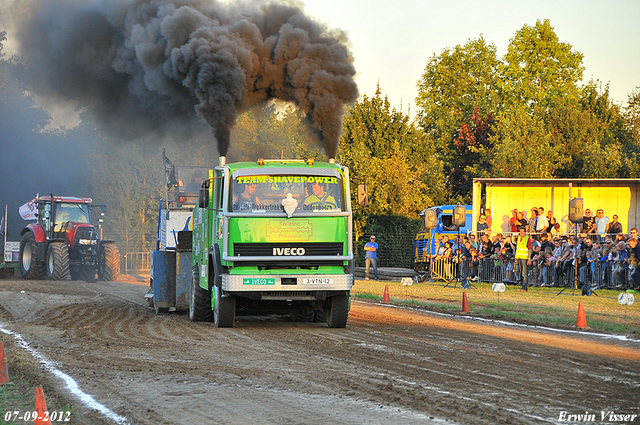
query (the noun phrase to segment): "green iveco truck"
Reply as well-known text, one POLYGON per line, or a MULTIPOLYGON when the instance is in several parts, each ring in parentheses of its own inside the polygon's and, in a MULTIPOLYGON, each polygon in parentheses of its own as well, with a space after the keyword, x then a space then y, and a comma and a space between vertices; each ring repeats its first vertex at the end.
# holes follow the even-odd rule
POLYGON ((244 314, 254 315, 267 313, 290 314, 299 321, 326 321, 329 327, 341 328, 346 326, 350 307, 350 292, 354 279, 354 259, 352 241, 352 217, 348 169, 332 162, 320 162, 296 160, 261 160, 226 164, 222 156, 219 164, 202 183, 197 205, 193 212, 192 275, 189 303, 189 318, 194 321, 214 321, 216 327, 233 327, 236 315, 244 314))

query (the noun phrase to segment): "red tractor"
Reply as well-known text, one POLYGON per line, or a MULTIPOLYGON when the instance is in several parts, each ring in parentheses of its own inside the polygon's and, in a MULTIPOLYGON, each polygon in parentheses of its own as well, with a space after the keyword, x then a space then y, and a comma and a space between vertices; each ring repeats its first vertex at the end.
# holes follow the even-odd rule
POLYGON ((92 198, 52 196, 38 196, 35 201, 37 208, 37 222, 28 224, 21 232, 22 239, 20 244, 19 263, 21 274, 24 279, 41 279, 46 278, 52 280, 83 280, 90 282, 96 281, 96 275, 100 281, 114 281, 120 272, 120 254, 115 242, 111 240, 101 240, 101 234, 90 221, 92 208, 101 207, 100 223, 104 214, 104 205, 91 205, 92 198))

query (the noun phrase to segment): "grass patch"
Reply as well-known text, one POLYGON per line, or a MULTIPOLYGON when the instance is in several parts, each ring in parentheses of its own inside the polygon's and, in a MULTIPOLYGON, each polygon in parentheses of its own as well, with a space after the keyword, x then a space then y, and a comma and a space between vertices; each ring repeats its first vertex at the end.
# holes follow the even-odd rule
POLYGON ((443 282, 425 282, 403 287, 399 281, 371 281, 357 280, 352 290, 352 296, 365 300, 381 301, 386 286, 388 286, 391 302, 441 312, 462 314, 462 293, 466 291, 471 310, 468 314, 488 318, 501 319, 514 322, 567 329, 576 329, 577 314, 579 302, 583 302, 588 326, 594 331, 608 333, 625 334, 636 338, 640 338, 640 296, 637 303, 632 306, 621 306, 616 299, 621 291, 599 290, 595 296, 582 296, 581 291, 568 289, 559 295, 560 288, 533 287, 527 292, 519 292, 520 287, 508 285, 504 293, 497 294, 492 291, 492 284, 480 282, 474 284, 475 288, 465 290, 458 284, 452 283, 445 288, 443 282))
POLYGON ((43 386, 47 408, 50 413, 57 412, 70 412, 70 421, 60 423, 77 423, 73 410, 67 402, 58 392, 52 384, 40 365, 33 359, 29 353, 14 345, 12 340, 0 334, 0 339, 3 343, 5 355, 8 361, 9 377, 9 383, 0 386, 0 425, 8 425, 33 423, 33 420, 27 421, 17 419, 16 416, 24 417, 26 412, 33 412, 35 408, 35 389, 43 386), (9 414, 11 412, 19 412, 18 415, 9 414))

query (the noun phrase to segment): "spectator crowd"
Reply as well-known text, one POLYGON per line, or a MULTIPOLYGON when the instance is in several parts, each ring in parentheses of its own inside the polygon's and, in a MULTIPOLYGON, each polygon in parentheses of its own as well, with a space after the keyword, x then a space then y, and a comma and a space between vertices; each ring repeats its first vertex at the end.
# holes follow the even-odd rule
POLYGON ((522 285, 522 291, 531 286, 554 286, 561 287, 574 286, 591 290, 597 288, 620 289, 640 289, 640 247, 638 243, 638 229, 634 228, 625 234, 616 214, 609 220, 602 209, 598 209, 594 218, 589 209, 585 209, 582 223, 577 223, 571 233, 561 233, 559 224, 551 210, 545 213, 544 208, 533 208, 529 220, 525 219, 521 211, 513 210, 513 215, 509 221, 511 234, 490 233, 491 219, 490 210, 486 210, 479 220, 476 234, 453 236, 442 235, 431 258, 434 271, 447 279, 458 277, 487 281, 502 281, 522 285))

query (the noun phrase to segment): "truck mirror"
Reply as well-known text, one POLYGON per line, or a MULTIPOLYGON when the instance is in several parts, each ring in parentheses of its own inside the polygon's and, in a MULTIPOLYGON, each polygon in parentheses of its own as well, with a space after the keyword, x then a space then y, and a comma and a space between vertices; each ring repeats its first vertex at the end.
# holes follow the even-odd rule
POLYGON ((357 196, 358 204, 363 207, 368 205, 368 189, 366 184, 359 184, 357 190, 357 196))
POLYGON ((437 212, 432 209, 428 209, 424 211, 424 220, 425 228, 431 229, 436 227, 437 223, 437 212))
POLYGON ((202 188, 199 191, 198 202, 198 206, 201 208, 207 208, 209 203, 209 193, 208 189, 202 188))

